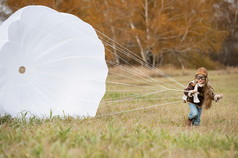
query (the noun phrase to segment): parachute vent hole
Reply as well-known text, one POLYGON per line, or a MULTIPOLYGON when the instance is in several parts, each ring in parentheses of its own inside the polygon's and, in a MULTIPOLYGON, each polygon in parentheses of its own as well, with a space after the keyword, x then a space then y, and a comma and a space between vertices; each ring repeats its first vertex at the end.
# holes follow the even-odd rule
POLYGON ((23 66, 20 66, 19 68, 19 72, 20 74, 24 74, 26 70, 27 69, 23 66))

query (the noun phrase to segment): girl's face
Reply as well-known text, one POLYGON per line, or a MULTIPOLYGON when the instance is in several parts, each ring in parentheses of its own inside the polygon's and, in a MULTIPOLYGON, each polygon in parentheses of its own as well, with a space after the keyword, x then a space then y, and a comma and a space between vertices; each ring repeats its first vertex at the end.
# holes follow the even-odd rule
POLYGON ((204 84, 206 79, 206 76, 202 75, 198 75, 195 77, 197 82, 200 84, 204 84))

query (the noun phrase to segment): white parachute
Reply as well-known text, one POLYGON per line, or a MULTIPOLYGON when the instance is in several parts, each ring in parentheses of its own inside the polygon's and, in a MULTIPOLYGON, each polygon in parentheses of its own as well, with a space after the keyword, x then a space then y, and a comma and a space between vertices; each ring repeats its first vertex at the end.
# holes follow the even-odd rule
POLYGON ((9 114, 15 117, 24 111, 28 111, 29 113, 39 117, 48 117, 51 110, 53 115, 87 116, 95 116, 97 111, 98 106, 106 90, 106 85, 105 83, 108 71, 105 59, 104 47, 102 43, 99 39, 95 31, 92 27, 75 16, 64 13, 60 13, 47 7, 41 6, 28 6, 21 9, 16 12, 0 25, 0 115, 9 114))

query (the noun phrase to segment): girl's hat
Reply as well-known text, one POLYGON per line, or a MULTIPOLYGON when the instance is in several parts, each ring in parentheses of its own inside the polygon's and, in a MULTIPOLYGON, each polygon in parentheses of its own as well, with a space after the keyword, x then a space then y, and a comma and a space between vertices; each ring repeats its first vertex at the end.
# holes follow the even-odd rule
POLYGON ((201 75, 208 76, 208 72, 206 68, 202 67, 201 67, 197 70, 196 75, 201 75))

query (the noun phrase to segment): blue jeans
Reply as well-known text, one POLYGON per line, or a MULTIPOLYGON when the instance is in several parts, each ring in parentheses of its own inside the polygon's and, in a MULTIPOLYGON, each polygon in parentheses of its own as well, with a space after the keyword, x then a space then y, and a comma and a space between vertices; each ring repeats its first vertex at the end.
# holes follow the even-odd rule
POLYGON ((196 126, 199 126, 200 124, 200 119, 202 111, 202 108, 198 108, 195 104, 191 103, 188 104, 190 108, 190 112, 188 116, 189 119, 192 120, 192 124, 196 126))

